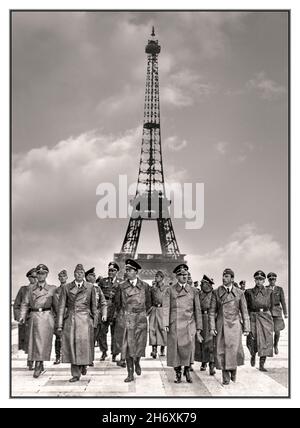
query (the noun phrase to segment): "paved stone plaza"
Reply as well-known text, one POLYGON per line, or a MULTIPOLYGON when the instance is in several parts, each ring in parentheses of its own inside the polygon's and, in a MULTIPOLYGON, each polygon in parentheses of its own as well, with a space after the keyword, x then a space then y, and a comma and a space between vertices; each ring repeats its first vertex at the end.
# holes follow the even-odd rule
POLYGON ((189 384, 184 381, 180 384, 174 384, 174 370, 166 365, 166 357, 154 359, 150 357, 151 347, 146 348, 146 357, 141 359, 142 377, 135 376, 135 381, 130 383, 123 383, 127 373, 126 368, 121 368, 111 361, 111 356, 104 362, 99 361, 100 355, 99 348, 96 352, 94 367, 89 367, 87 375, 82 377, 76 384, 67 382, 71 376, 69 364, 53 365, 54 359, 54 345, 53 350, 52 361, 45 363, 45 372, 37 379, 32 378, 33 373, 26 368, 26 356, 23 351, 17 351, 17 328, 12 329, 12 397, 99 397, 103 396, 124 397, 150 396, 175 397, 185 396, 202 397, 226 397, 230 396, 247 397, 260 396, 288 397, 288 352, 287 329, 282 334, 279 349, 279 355, 267 359, 267 373, 263 373, 258 370, 258 361, 256 369, 250 367, 248 350, 245 346, 246 364, 238 369, 238 376, 236 384, 232 383, 228 386, 222 386, 221 379, 221 371, 217 371, 216 375, 212 377, 207 372, 199 372, 200 363, 196 362, 192 375, 193 383, 189 384))

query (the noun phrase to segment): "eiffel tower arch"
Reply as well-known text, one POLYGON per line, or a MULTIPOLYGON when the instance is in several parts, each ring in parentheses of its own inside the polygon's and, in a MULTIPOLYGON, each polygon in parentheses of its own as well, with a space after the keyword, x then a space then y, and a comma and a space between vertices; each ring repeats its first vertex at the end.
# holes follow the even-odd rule
POLYGON ((135 258, 142 267, 140 277, 145 280, 153 280, 156 270, 161 270, 171 277, 174 266, 184 262, 185 255, 180 253, 169 212, 170 201, 166 197, 163 167, 161 141, 160 114, 159 87, 158 58, 161 48, 155 36, 154 27, 152 27, 151 38, 146 46, 145 51, 147 55, 147 69, 145 95, 143 129, 141 151, 136 192, 134 200, 132 201, 133 209, 120 253, 114 253, 114 259, 123 270, 125 258, 135 258), (156 221, 160 243, 161 253, 157 254, 150 253, 144 254, 137 254, 137 249, 140 237, 143 221, 156 221))

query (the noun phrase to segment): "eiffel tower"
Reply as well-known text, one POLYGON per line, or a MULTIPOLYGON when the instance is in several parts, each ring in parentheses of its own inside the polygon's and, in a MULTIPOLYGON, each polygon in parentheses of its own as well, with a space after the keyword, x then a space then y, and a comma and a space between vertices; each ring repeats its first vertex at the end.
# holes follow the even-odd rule
POLYGON ((154 26, 152 29, 151 38, 146 46, 145 51, 147 55, 147 70, 145 96, 142 143, 137 185, 135 197, 132 203, 133 209, 120 253, 114 253, 114 259, 123 269, 125 258, 135 258, 142 267, 140 278, 147 280, 154 279, 156 270, 162 270, 170 277, 175 266, 184 261, 184 255, 180 253, 169 212, 170 201, 166 198, 161 145, 160 114, 159 89, 158 58, 161 48, 155 36, 154 26), (156 221, 157 223, 161 250, 161 254, 136 254, 143 221, 156 221))

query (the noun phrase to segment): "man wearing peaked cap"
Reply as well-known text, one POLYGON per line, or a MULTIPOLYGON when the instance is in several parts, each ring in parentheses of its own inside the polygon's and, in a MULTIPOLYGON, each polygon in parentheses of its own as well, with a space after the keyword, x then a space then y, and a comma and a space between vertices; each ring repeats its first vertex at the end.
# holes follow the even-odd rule
POLYGON ((135 260, 131 259, 127 259, 125 262, 125 270, 127 266, 128 267, 133 269, 137 271, 141 269, 141 267, 135 260))
MULTIPOLYGON (((71 369, 72 377, 69 382, 74 382, 79 381, 81 375, 86 375, 87 371, 87 366, 92 364, 94 359, 94 329, 97 316, 97 309, 95 288, 92 284, 84 280, 85 275, 85 271, 82 265, 78 264, 75 268, 74 275, 75 279, 70 283, 66 284, 62 289, 58 311, 58 332, 62 333, 62 363, 71 363, 71 369), (64 317, 67 308, 67 318, 64 317)), ((103 313, 103 318, 106 318, 106 309, 103 313)))
POLYGON ((102 294, 107 305, 107 318, 104 322, 100 317, 100 321, 99 330, 97 330, 97 337, 99 344, 100 350, 102 353, 100 361, 104 361, 107 356, 108 347, 107 336, 110 329, 111 341, 111 347, 112 361, 116 363, 116 356, 120 351, 116 349, 115 336, 116 314, 115 301, 115 295, 121 281, 117 276, 119 269, 118 264, 111 260, 108 265, 108 273, 107 277, 103 278, 99 282, 99 287, 102 294))
MULTIPOLYGON (((21 310, 21 305, 24 300, 25 296, 28 291, 28 286, 36 284, 37 280, 36 268, 31 268, 26 274, 30 284, 21 286, 14 301, 13 312, 14 310, 14 320, 19 322, 20 318, 21 310)), ((18 349, 23 350, 27 355, 28 351, 29 328, 29 315, 23 324, 18 324, 18 349)), ((27 365, 29 370, 33 370, 33 361, 27 360, 27 365)))
POLYGON ((125 268, 127 279, 119 285, 115 297, 116 305, 116 309, 118 313, 118 332, 116 333, 118 340, 122 335, 121 355, 121 359, 126 359, 128 375, 124 381, 129 382, 134 381, 134 368, 137 375, 141 375, 140 357, 145 356, 145 350, 147 342, 147 313, 151 307, 151 299, 150 286, 145 282, 141 280, 137 277, 137 271, 142 268, 138 263, 131 259, 127 259, 125 263, 125 268))
POLYGON ((265 287, 272 290, 272 304, 271 313, 273 318, 274 326, 274 351, 277 356, 278 352, 278 347, 280 336, 280 332, 285 328, 285 324, 282 315, 282 310, 286 320, 288 318, 287 307, 283 288, 277 285, 276 286, 277 274, 271 271, 267 276, 269 283, 269 285, 265 287))
POLYGON ((57 311, 57 300, 55 296, 56 287, 47 283, 46 280, 49 270, 47 266, 43 264, 39 264, 36 269, 37 279, 37 283, 30 285, 27 293, 21 305, 21 309, 20 322, 23 323, 30 312, 29 325, 28 354, 28 359, 35 362, 35 368, 33 377, 38 378, 44 370, 44 361, 50 361, 51 357, 52 343, 54 331, 55 319, 55 315, 57 311))
POLYGON ((271 313, 272 303, 272 290, 265 288, 264 284, 266 277, 265 273, 261 269, 254 273, 255 287, 245 291, 245 296, 247 303, 248 310, 250 315, 251 331, 247 339, 247 346, 251 355, 251 366, 255 368, 256 352, 260 358, 259 365, 259 370, 265 372, 265 363, 267 357, 273 357, 273 334, 274 326, 271 313))
POLYGON ((184 374, 188 383, 192 382, 190 371, 190 367, 194 360, 195 336, 196 334, 200 340, 200 333, 202 329, 202 320, 200 307, 199 294, 198 290, 192 285, 188 284, 188 268, 186 264, 180 264, 173 271, 176 275, 177 282, 168 288, 164 296, 163 305, 164 311, 163 316, 164 326, 167 333, 167 365, 174 368, 176 378, 174 383, 181 383, 182 369, 182 365, 184 368, 184 374))
POLYGON ((222 370, 223 385, 228 385, 231 381, 236 382, 237 367, 244 364, 244 354, 242 342, 242 331, 247 336, 250 330, 249 319, 245 297, 243 292, 238 288, 233 285, 234 279, 234 273, 232 269, 226 268, 223 272, 223 285, 219 286, 212 294, 211 303, 209 310, 209 319, 211 335, 215 337, 215 365, 217 369, 222 370), (241 318, 243 322, 241 325, 241 318))
MULTIPOLYGON (((68 276, 67 273, 68 272, 64 269, 58 273, 58 279, 60 283, 60 284, 56 289, 55 298, 56 296, 57 302, 57 308, 58 306, 60 297, 63 286, 67 283, 68 276)), ((54 331, 55 337, 55 349, 56 359, 54 363, 54 365, 60 364, 61 356, 61 334, 57 332, 57 318, 56 316, 56 320, 55 333, 54 331)))
POLYGON ((214 280, 204 274, 201 283, 201 290, 199 294, 200 306, 202 314, 202 321, 203 327, 202 334, 203 340, 200 344, 196 339, 195 346, 195 361, 200 361, 201 365, 200 370, 205 371, 207 367, 207 364, 209 364, 209 373, 212 377, 215 373, 214 362, 214 338, 210 335, 209 320, 209 310, 212 297, 214 280))
POLYGON ((185 271, 188 271, 188 266, 185 264, 180 264, 174 268, 173 272, 176 276, 179 272, 183 271, 181 272, 185 271))

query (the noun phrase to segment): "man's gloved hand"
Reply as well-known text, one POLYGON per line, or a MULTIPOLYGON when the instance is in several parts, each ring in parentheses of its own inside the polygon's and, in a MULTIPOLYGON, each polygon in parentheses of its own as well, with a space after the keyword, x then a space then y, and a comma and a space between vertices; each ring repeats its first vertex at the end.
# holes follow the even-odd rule
POLYGON ((213 336, 217 336, 217 330, 212 330, 214 329, 210 330, 210 335, 213 336))

